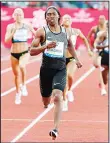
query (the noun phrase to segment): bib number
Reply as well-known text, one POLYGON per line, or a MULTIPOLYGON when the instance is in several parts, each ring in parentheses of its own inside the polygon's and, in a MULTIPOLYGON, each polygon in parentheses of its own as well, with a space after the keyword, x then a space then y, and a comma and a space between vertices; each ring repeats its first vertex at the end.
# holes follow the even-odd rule
MULTIPOLYGON (((47 49, 46 49, 44 53, 46 53, 44 54, 50 57, 59 57, 59 58, 63 57, 64 43, 62 42, 57 42, 57 44, 55 48, 47 49)), ((46 44, 47 44, 51 42, 52 41, 48 41, 47 39, 46 44)))

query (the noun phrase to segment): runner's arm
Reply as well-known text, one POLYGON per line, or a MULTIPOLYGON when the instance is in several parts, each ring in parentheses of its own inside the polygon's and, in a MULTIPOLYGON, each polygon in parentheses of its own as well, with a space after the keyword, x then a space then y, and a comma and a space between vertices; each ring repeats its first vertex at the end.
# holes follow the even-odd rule
POLYGON ((31 32, 32 32, 35 36, 36 32, 30 23, 29 22, 28 26, 31 32))
POLYGON ((90 40, 93 33, 95 33, 95 28, 97 27, 92 27, 87 36, 87 40, 88 40, 90 46, 92 47, 91 42, 90 40))
POLYGON ((35 39, 32 41, 30 51, 30 55, 33 56, 37 55, 43 52, 44 52, 45 48, 46 49, 54 48, 56 46, 56 42, 51 42, 43 46, 41 46, 41 40, 42 42, 44 38, 45 40, 44 35, 45 37, 44 33, 44 29, 42 28, 41 28, 37 30, 35 35, 35 39))
POLYGON ((5 38, 5 42, 10 42, 8 41, 12 40, 12 38, 16 30, 16 28, 12 28, 12 25, 11 24, 7 26, 6 31, 5 38))
POLYGON ((85 45, 87 48, 88 52, 92 52, 91 51, 88 41, 82 32, 79 30, 79 36, 83 41, 85 45))
POLYGON ((95 33, 95 28, 97 27, 92 27, 87 36, 88 43, 89 41, 90 43, 90 39, 93 33, 95 33))

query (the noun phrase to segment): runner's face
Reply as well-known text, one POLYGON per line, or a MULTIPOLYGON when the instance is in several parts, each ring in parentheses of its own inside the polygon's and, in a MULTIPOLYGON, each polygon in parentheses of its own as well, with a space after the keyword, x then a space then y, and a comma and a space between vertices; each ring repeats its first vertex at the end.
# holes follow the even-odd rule
POLYGON ((62 24, 65 26, 70 26, 71 24, 71 18, 68 16, 64 16, 62 20, 62 24))
POLYGON ((47 12, 46 16, 46 20, 49 25, 53 25, 58 24, 58 23, 59 16, 56 10, 54 9, 49 9, 47 12))
POLYGON ((105 17, 100 17, 99 20, 99 24, 102 24, 102 26, 105 22, 105 17))
POLYGON ((22 21, 23 17, 23 12, 19 10, 18 10, 14 12, 14 17, 15 21, 20 22, 22 21))

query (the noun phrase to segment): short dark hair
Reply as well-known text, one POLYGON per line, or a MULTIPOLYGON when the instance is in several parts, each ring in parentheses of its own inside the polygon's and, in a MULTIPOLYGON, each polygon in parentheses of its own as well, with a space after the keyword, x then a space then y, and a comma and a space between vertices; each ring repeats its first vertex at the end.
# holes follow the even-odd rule
POLYGON ((57 12, 59 16, 58 23, 60 23, 61 15, 57 8, 53 6, 51 6, 47 8, 45 12, 45 18, 46 20, 46 15, 49 9, 53 9, 57 11, 55 12, 57 12))

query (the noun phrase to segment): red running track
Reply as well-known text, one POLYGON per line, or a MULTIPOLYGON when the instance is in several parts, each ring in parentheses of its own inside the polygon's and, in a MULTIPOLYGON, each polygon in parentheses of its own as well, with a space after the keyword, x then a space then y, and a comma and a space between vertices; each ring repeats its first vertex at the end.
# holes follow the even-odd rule
MULTIPOLYGON (((100 90, 98 86, 99 76, 98 70, 95 69, 82 81, 75 87, 73 91, 75 99, 73 103, 69 103, 69 112, 62 112, 62 117, 59 129, 59 135, 55 142, 108 142, 108 96, 100 96, 100 90)), ((10 141, 19 142, 50 142, 52 141, 48 134, 48 133, 53 127, 53 108, 48 110, 43 108, 43 106, 39 89, 39 78, 36 79, 27 84, 29 95, 26 97, 22 97, 22 101, 21 105, 15 105, 14 102, 15 94, 15 90, 1 97, 1 141, 4 142, 12 142, 10 141), (45 112, 47 112, 37 123, 37 119, 45 112)), ((86 52, 82 51, 80 58, 83 64, 83 67, 77 71, 74 80, 73 84, 77 81, 88 71, 92 68, 92 61, 86 52)), ((4 72, 1 77, 1 84, 2 82, 1 93, 9 90, 14 87, 14 80, 12 71, 4 72)), ((36 61, 27 65, 27 80, 32 79, 39 74, 40 61, 36 61)), ((2 70, 10 67, 10 61, 2 61, 2 70)))

